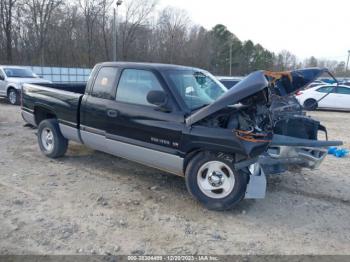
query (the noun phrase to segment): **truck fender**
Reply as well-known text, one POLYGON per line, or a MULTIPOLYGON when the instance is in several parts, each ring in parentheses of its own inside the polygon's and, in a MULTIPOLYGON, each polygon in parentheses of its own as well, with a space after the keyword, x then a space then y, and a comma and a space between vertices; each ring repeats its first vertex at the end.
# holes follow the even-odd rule
POLYGON ((51 118, 57 118, 56 114, 54 112, 53 108, 50 107, 50 106, 40 103, 35 103, 34 106, 34 118, 37 125, 39 125, 41 121, 51 118))

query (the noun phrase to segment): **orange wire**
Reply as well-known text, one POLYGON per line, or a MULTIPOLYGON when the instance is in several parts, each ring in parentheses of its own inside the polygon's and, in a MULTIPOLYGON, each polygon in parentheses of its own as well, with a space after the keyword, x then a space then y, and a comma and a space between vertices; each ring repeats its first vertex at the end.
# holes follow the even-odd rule
POLYGON ((240 130, 235 130, 235 132, 236 136, 240 139, 248 142, 259 143, 267 143, 272 141, 270 140, 257 139, 254 137, 266 137, 269 135, 265 134, 256 134, 250 131, 240 130))

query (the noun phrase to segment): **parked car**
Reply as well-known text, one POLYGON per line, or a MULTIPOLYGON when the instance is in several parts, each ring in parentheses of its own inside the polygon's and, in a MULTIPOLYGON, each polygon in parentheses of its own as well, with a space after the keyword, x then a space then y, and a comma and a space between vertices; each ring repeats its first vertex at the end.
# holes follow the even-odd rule
POLYGON ((345 81, 341 83, 341 85, 350 86, 350 82, 346 81, 345 81))
POLYGON ((238 77, 222 77, 220 76, 216 78, 228 89, 230 89, 240 82, 242 79, 238 77))
POLYGON ((311 88, 323 85, 327 84, 322 82, 323 83, 315 82, 314 82, 310 84, 307 88, 311 88))
POLYGON ((323 70, 316 69, 300 70, 290 73, 290 78, 283 75, 274 81, 267 72, 258 71, 249 75, 232 89, 228 90, 211 74, 201 69, 181 66, 157 64, 135 63, 118 63, 114 62, 95 65, 85 89, 72 86, 25 84, 23 88, 22 116, 25 121, 38 127, 37 137, 39 146, 44 155, 51 158, 63 157, 67 149, 69 140, 84 144, 94 149, 144 164, 171 173, 185 177, 187 188, 192 195, 209 209, 220 210, 230 209, 244 198, 264 198, 266 189, 266 180, 265 173, 279 173, 292 166, 315 168, 320 164, 327 154, 325 147, 341 145, 339 141, 317 141, 317 132, 326 130, 319 122, 304 115, 300 109, 300 105, 287 96, 308 84, 323 70))
POLYGON ((317 86, 306 90, 300 91, 295 95, 302 106, 303 105, 305 109, 310 110, 315 110, 318 108, 326 109, 345 110, 350 110, 350 86, 344 85, 320 85, 322 86, 317 86))
POLYGON ((19 104, 21 92, 22 85, 25 83, 41 83, 43 84, 51 82, 40 78, 27 68, 15 66, 0 66, 0 96, 7 97, 9 102, 14 105, 19 104))

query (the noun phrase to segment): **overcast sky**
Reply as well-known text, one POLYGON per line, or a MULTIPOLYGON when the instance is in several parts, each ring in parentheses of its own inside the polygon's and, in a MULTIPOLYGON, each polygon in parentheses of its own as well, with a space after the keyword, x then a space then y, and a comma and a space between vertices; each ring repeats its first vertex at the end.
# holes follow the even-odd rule
POLYGON ((290 51, 296 55, 299 59, 303 59, 312 55, 321 58, 340 60, 345 60, 347 57, 347 52, 350 48, 350 0, 254 0, 217 0, 213 1, 201 0, 159 0, 160 8, 168 5, 180 8, 186 10, 194 23, 202 25, 208 29, 219 23, 226 25, 230 31, 242 40, 250 39, 257 43, 259 43, 271 51, 277 52, 285 49, 290 51))

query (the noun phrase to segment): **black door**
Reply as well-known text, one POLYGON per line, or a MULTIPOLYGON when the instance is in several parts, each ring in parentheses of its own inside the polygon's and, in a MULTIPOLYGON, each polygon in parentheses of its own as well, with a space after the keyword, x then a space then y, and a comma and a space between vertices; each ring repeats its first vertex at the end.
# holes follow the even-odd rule
POLYGON ((89 80, 95 82, 91 83, 93 88, 87 92, 90 95, 84 96, 80 111, 80 121, 81 137, 84 143, 85 144, 95 149, 105 151, 106 146, 105 142, 107 125, 109 120, 107 113, 107 109, 106 105, 108 101, 114 100, 114 98, 117 82, 119 71, 119 69, 115 67, 103 67, 98 70, 96 80, 89 80))
POLYGON ((115 150, 118 155, 125 156, 133 160, 157 167, 161 167, 159 161, 174 161, 166 164, 172 167, 163 168, 175 173, 171 168, 175 168, 175 164, 180 162, 178 158, 174 159, 173 156, 182 157, 179 147, 181 143, 182 131, 184 124, 184 116, 177 107, 165 86, 160 75, 153 71, 134 69, 124 69, 121 74, 118 85, 115 100, 109 100, 106 107, 108 122, 106 130, 107 144, 111 151, 115 150), (152 105, 147 102, 147 94, 152 90, 161 90, 168 94, 169 111, 161 111, 157 106, 152 105))

